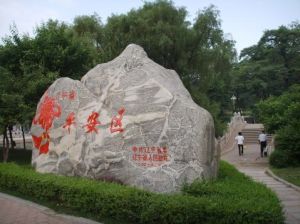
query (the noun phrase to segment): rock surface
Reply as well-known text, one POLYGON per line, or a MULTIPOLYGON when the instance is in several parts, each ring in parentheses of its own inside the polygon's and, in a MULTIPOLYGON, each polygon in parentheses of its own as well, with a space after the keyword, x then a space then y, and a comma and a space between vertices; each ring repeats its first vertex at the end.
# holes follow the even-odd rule
POLYGON ((110 62, 98 65, 87 73, 80 82, 67 78, 60 78, 53 83, 41 98, 31 129, 34 145, 32 163, 38 172, 48 172, 71 176, 84 176, 96 179, 104 179, 123 183, 152 191, 165 193, 179 191, 184 183, 191 183, 195 178, 206 179, 215 177, 218 164, 217 151, 215 144, 213 120, 208 112, 194 103, 175 71, 166 69, 149 59, 143 49, 139 46, 131 44, 116 58, 110 62))

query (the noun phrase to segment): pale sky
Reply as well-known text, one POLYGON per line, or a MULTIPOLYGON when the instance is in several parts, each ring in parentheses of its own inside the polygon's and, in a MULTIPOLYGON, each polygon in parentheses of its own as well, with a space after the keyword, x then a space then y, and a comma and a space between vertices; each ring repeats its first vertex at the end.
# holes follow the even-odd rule
MULTIPOLYGON (((220 12, 220 17, 222 21, 222 28, 224 32, 235 41, 238 52, 244 48, 256 44, 263 34, 263 31, 269 29, 276 29, 281 25, 287 25, 294 21, 300 22, 300 0, 173 0, 176 7, 185 7, 189 13, 188 19, 192 22, 196 15, 196 12, 212 4, 216 6, 220 12)), ((33 35, 34 28, 42 22, 44 22, 51 18, 70 23, 72 23, 75 16, 82 15, 91 15, 95 12, 100 16, 103 23, 105 23, 107 18, 113 14, 125 14, 133 8, 137 9, 143 5, 144 0, 49 0, 0 0, 0 38, 9 35, 9 26, 15 23, 20 33, 26 33, 33 35)))

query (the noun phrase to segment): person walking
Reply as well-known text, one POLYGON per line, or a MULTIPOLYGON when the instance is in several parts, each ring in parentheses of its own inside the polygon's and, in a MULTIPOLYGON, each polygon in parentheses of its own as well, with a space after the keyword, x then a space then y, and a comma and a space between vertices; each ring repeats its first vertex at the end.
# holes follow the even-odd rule
POLYGON ((258 141, 260 145, 261 157, 265 156, 264 155, 264 151, 267 146, 267 135, 266 135, 264 130, 261 130, 263 131, 259 134, 258 141))
POLYGON ((242 156, 243 154, 243 148, 244 138, 241 132, 239 132, 237 136, 236 135, 235 139, 237 142, 239 152, 239 156, 242 156))

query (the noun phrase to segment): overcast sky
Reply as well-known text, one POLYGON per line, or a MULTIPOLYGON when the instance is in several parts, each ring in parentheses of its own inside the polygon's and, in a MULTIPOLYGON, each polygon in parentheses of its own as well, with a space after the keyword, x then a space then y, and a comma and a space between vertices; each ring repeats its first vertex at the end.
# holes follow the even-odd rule
MULTIPOLYGON (((222 27, 224 32, 231 35, 232 39, 236 41, 236 47, 238 51, 257 43, 262 35, 264 30, 277 28, 281 25, 287 25, 294 21, 300 22, 300 0, 174 0, 175 6, 180 7, 184 6, 190 14, 188 18, 192 23, 197 11, 212 4, 216 6, 220 11, 220 17, 222 21, 222 27)), ((49 0, 0 0, 0 36, 1 38, 9 34, 9 26, 15 23, 20 33, 28 33, 32 36, 35 26, 50 18, 71 23, 76 15, 92 15, 95 11, 101 18, 102 22, 106 23, 106 18, 113 14, 121 14, 126 13, 133 8, 137 9, 143 5, 144 0, 49 0)))

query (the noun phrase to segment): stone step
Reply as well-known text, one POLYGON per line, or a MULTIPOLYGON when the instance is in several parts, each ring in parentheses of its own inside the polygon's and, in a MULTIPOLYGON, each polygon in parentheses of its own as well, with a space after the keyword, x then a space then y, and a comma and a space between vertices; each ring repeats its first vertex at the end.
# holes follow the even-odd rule
MULTIPOLYGON (((254 143, 254 144, 258 143, 258 137, 261 132, 263 129, 263 127, 258 127, 256 128, 245 128, 241 131, 245 139, 245 144, 247 144, 254 143)), ((272 138, 272 135, 268 134, 267 135, 267 141, 270 142, 271 142, 272 138)))
MULTIPOLYGON (((252 135, 244 134, 242 131, 243 136, 246 137, 250 138, 254 138, 258 139, 258 136, 260 135, 252 135)), ((268 138, 272 138, 272 135, 268 134, 267 137, 268 138)))
MULTIPOLYGON (((243 136, 252 137, 257 137, 257 139, 260 133, 255 134, 251 134, 243 133, 242 131, 243 136)), ((271 135, 269 134, 267 134, 267 137, 271 137, 271 135)))

